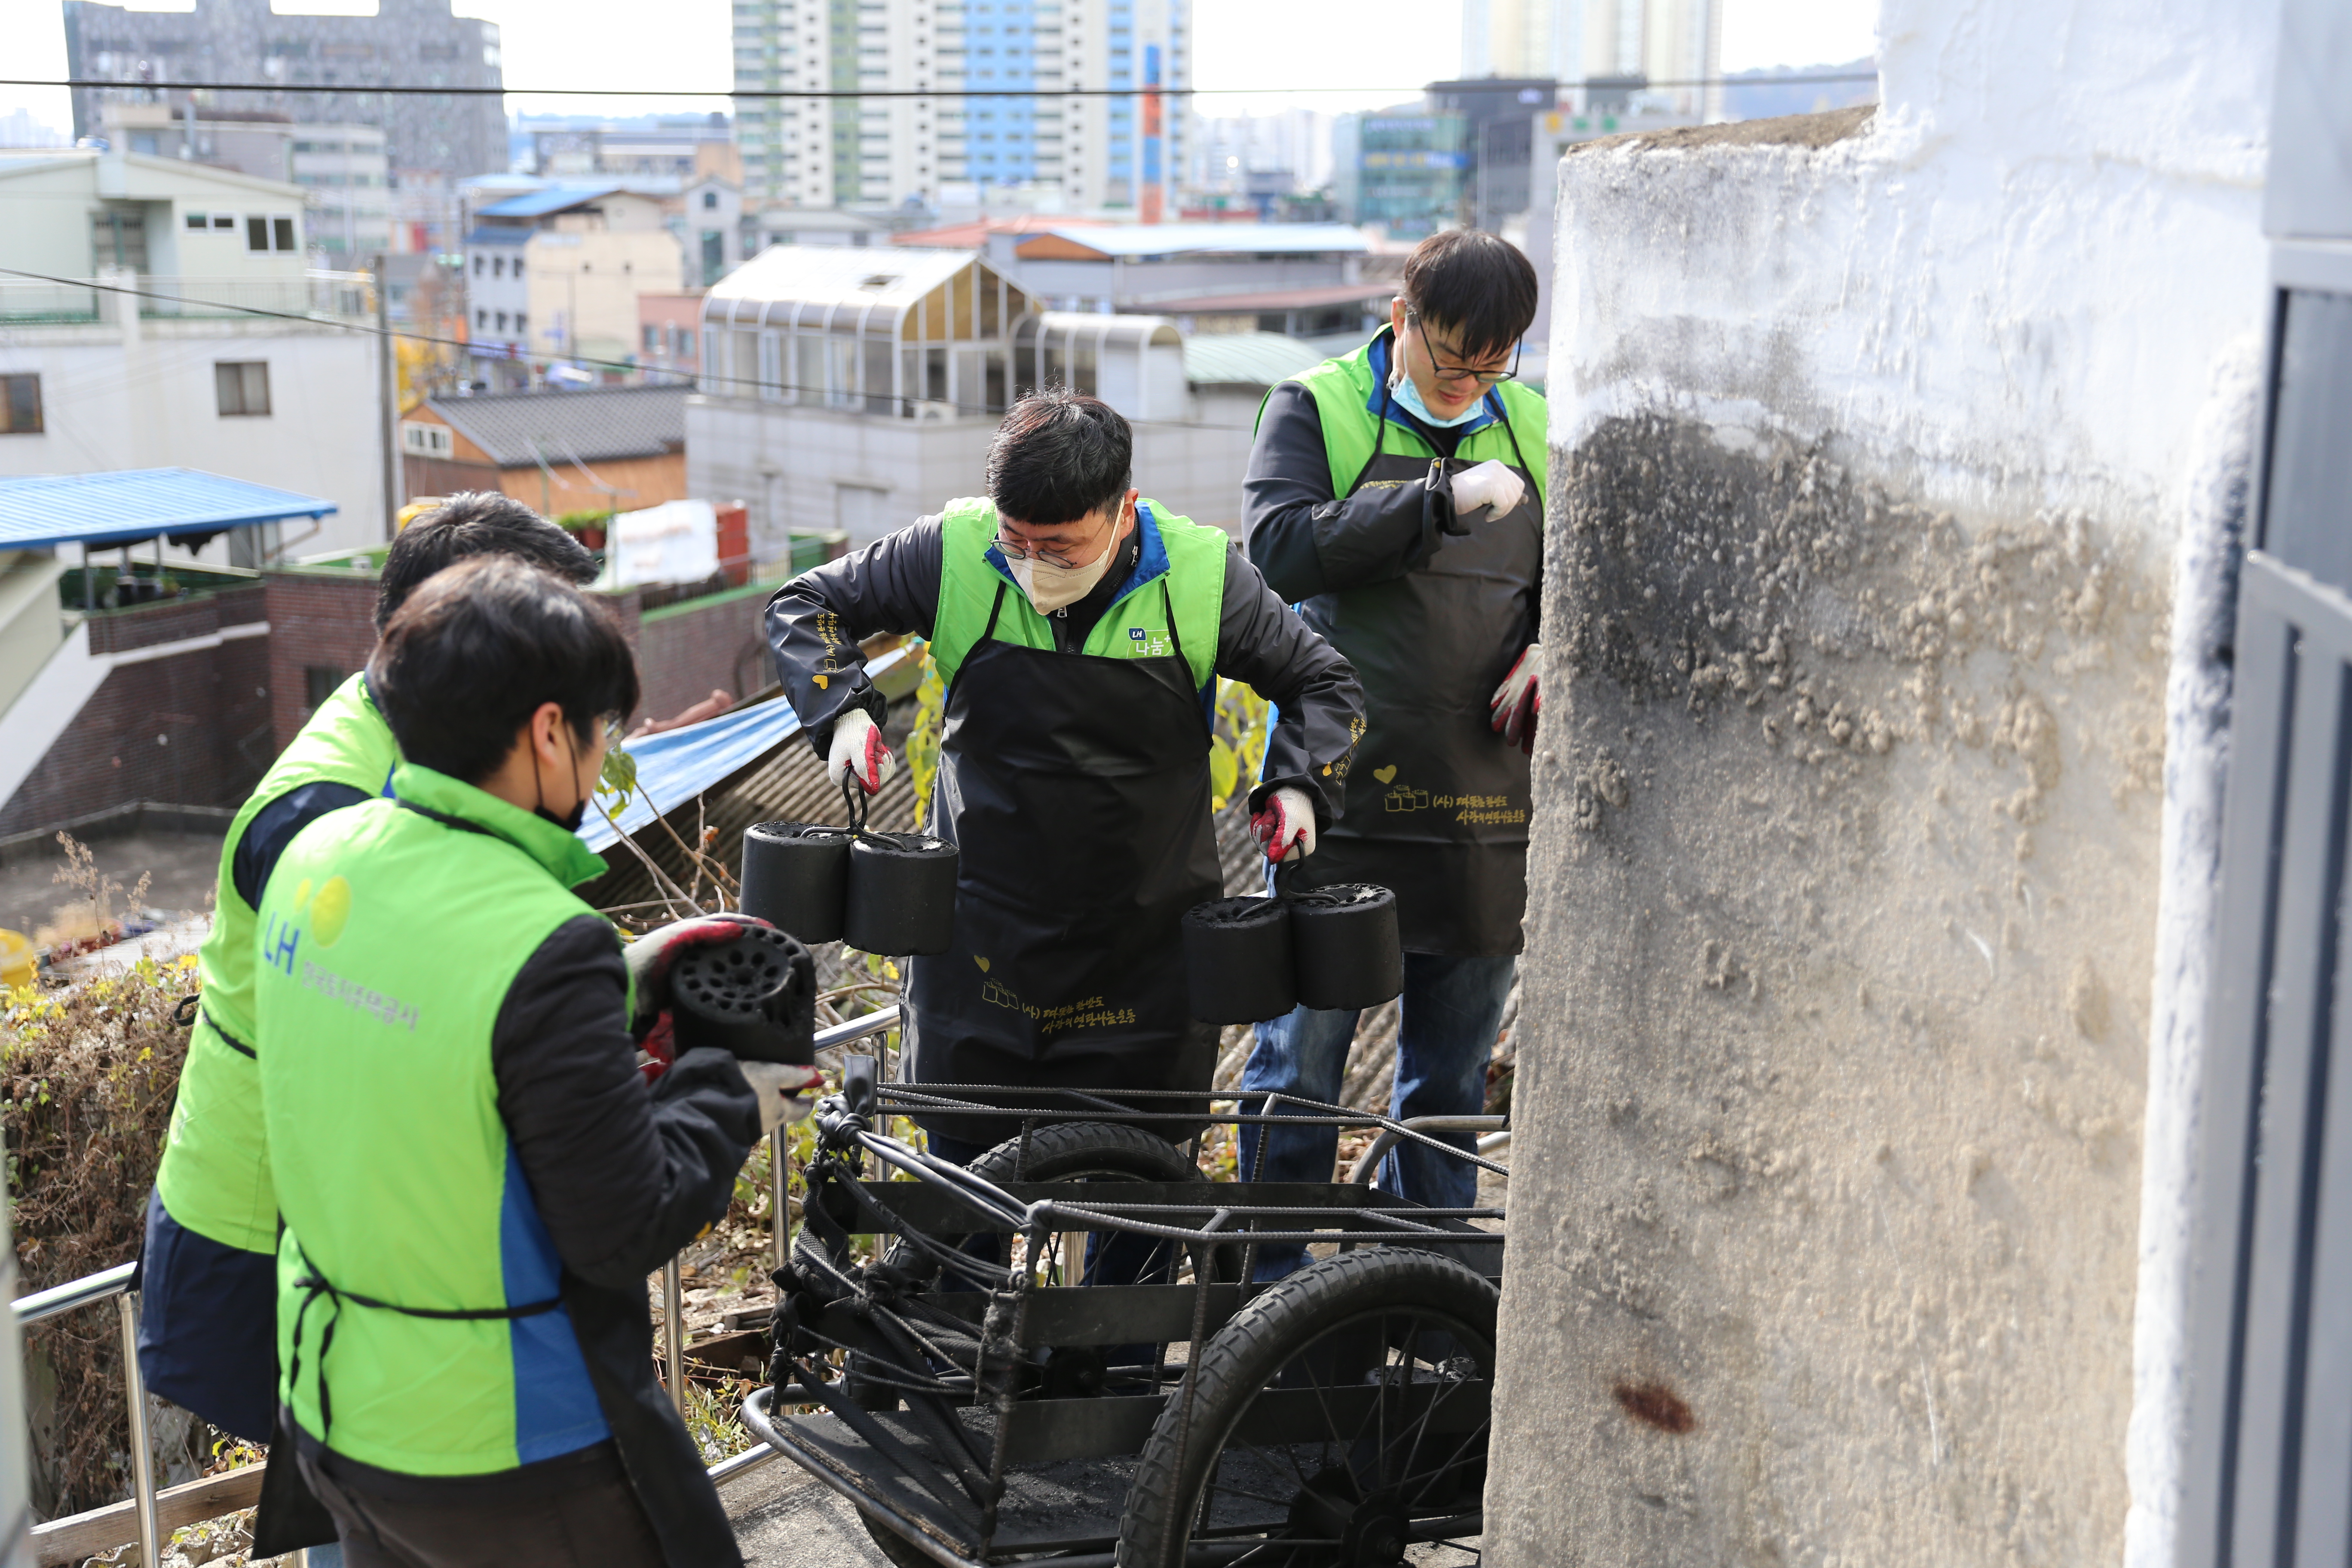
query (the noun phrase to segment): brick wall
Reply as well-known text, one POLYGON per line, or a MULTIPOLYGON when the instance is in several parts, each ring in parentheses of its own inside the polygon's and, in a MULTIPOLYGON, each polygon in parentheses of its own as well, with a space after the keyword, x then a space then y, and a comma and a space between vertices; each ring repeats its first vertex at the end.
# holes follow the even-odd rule
POLYGON ((278 752, 271 732, 269 637, 254 637, 115 668, 19 790, 0 809, 0 835, 37 828, 142 800, 231 807, 240 803, 278 752))
MULTIPOLYGON (((0 834, 29 830, 142 800, 235 807, 310 717, 307 669, 317 666, 332 671, 336 682, 362 668, 373 646, 374 581, 290 573, 268 574, 258 587, 92 622, 93 641, 117 651, 151 647, 267 617, 270 632, 184 653, 143 660, 114 670, 25 784, 0 809, 0 834)), ((763 688, 773 679, 761 624, 767 588, 755 588, 645 615, 634 592, 615 596, 613 605, 638 656, 643 692, 639 715, 667 719, 718 688, 741 698, 763 688)))
POLYGON ((640 715, 666 720, 719 688, 740 699, 772 683, 774 675, 762 628, 762 610, 772 587, 761 586, 638 616, 635 636, 642 689, 640 715))
POLYGON ((271 633, 267 640, 271 726, 276 742, 272 753, 289 743, 311 714, 305 670, 313 666, 336 670, 338 680, 362 668, 375 643, 373 617, 377 586, 372 576, 343 579, 290 573, 271 574, 266 579, 271 633))

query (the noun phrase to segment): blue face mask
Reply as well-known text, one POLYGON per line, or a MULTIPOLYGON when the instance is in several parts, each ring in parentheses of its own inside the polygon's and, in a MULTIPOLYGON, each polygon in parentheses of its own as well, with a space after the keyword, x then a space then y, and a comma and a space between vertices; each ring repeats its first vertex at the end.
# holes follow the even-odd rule
POLYGON ((1461 426, 1479 417, 1486 412, 1484 394, 1462 413, 1451 418, 1441 418, 1430 411, 1403 364, 1401 346, 1391 338, 1392 368, 1389 389, 1395 402, 1425 426, 1443 428, 1461 426))

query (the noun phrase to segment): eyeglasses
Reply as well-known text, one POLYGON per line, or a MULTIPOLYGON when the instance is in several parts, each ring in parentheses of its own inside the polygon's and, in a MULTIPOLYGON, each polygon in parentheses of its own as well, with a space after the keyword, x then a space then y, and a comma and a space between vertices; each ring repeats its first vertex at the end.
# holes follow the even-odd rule
POLYGON ((1515 351, 1511 368, 1498 372, 1475 371, 1465 366, 1448 365, 1438 360, 1434 346, 1422 324, 1416 311, 1408 306, 1405 319, 1414 327, 1429 360, 1434 378, 1441 382, 1474 381, 1483 389, 1490 389, 1496 384, 1517 377, 1524 348, 1523 339, 1515 351))
MULTIPOLYGON (((996 548, 1009 560, 1034 560, 1063 567, 1076 566, 1088 560, 1100 537, 1098 530, 1096 534, 1080 542, 1031 545, 1004 537, 1001 531, 993 542, 996 548)), ((1106 526, 1115 525, 1117 519, 1113 517, 1106 526)))

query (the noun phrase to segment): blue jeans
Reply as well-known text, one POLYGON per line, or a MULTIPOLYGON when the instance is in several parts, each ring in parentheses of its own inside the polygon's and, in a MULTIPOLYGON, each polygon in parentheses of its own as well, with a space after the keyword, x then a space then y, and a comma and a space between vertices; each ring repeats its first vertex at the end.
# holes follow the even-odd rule
MULTIPOLYGON (((1391 1114, 1398 1121, 1427 1115, 1475 1115, 1484 1109, 1486 1071, 1517 967, 1514 955, 1455 957, 1407 952, 1391 1114)), ((1241 1089, 1276 1090, 1329 1104, 1338 1101, 1360 1013, 1300 1009, 1258 1026, 1241 1089)), ((1276 1128, 1246 1123, 1241 1130, 1239 1174, 1247 1181, 1324 1183, 1333 1180, 1339 1131, 1332 1126, 1276 1128), (1265 1150, 1262 1164, 1257 1152, 1263 1131, 1265 1150)), ((1476 1167, 1410 1142, 1398 1145, 1384 1160, 1377 1180, 1381 1189, 1429 1207, 1470 1207, 1475 1202, 1476 1167)), ((1260 1280, 1277 1279, 1300 1267, 1307 1253, 1298 1244, 1261 1247, 1254 1274, 1260 1280)), ((1433 1134, 1454 1148, 1475 1149, 1474 1134, 1433 1134)), ((1255 1114, 1263 1101, 1243 1101, 1244 1113, 1255 1114)))

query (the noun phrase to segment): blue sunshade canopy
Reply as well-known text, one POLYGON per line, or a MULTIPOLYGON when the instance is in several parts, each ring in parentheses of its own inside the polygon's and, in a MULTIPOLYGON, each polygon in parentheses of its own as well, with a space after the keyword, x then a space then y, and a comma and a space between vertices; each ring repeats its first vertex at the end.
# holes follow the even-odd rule
POLYGON ((163 536, 216 532, 228 528, 334 513, 340 509, 334 501, 195 470, 177 468, 51 476, 0 477, 0 550, 40 549, 76 543, 100 548, 163 536))

